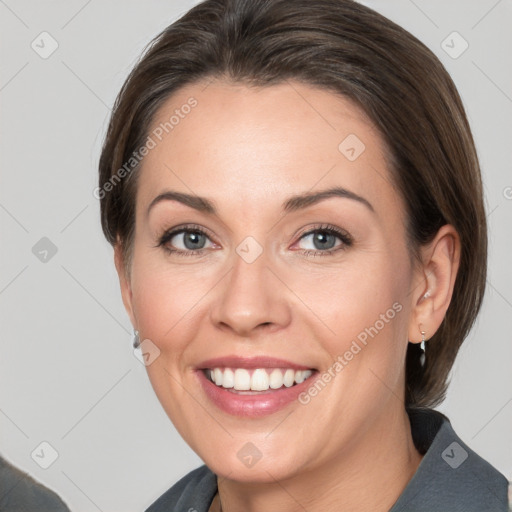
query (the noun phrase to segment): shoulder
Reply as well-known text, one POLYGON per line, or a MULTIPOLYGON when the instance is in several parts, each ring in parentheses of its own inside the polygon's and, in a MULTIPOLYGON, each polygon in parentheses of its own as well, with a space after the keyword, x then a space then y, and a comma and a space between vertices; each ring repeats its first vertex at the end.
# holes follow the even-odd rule
POLYGON ((68 508, 58 495, 33 479, 31 476, 15 467, 0 456, 0 511, 14 511, 27 512, 35 510, 42 512, 69 512, 68 508))
POLYGON ((410 416, 414 440, 426 450, 423 459, 415 474, 390 512, 408 511, 423 512, 435 510, 443 510, 447 512, 479 512, 483 510, 490 512, 508 512, 508 481, 500 472, 469 447, 454 431, 448 418, 437 411, 428 410, 417 413, 415 417, 410 416))
POLYGON ((193 511, 198 512, 206 512, 217 490, 217 485, 216 476, 205 464, 190 472, 182 478, 154 502, 145 512, 189 512, 193 511))

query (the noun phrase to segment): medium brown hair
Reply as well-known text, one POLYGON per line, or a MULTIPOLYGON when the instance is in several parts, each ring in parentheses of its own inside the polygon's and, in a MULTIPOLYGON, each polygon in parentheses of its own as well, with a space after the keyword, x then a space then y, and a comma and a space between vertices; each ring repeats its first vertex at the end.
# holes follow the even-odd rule
MULTIPOLYGON (((371 9, 350 0, 205 0, 160 33, 148 46, 125 82, 115 102, 99 163, 99 187, 103 187, 144 143, 156 112, 171 95, 185 85, 212 77, 257 86, 273 85, 292 79, 342 95, 361 107, 380 131, 387 145, 388 159, 394 182, 405 203, 407 212, 407 233, 411 254, 417 260, 419 248, 433 239, 442 225, 451 223, 458 232, 461 243, 460 264, 450 305, 439 329, 428 341, 424 369, 419 363, 419 346, 409 343, 406 361, 406 406, 435 406, 445 398, 449 374, 459 348, 474 322, 482 302, 485 288, 487 256, 487 231, 479 164, 470 128, 461 100, 449 75, 435 55, 410 33, 371 9)), ((140 166, 136 165, 126 176, 100 195, 102 228, 108 241, 114 246, 119 241, 129 270, 134 236, 136 184, 140 166)))

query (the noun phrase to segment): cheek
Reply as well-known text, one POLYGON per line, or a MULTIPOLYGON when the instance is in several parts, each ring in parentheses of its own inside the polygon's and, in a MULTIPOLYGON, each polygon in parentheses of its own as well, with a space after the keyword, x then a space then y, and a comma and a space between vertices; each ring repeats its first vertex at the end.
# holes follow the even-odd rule
POLYGON ((153 271, 147 270, 137 275, 137 283, 133 288, 133 300, 140 327, 146 337, 152 337, 156 340, 165 340, 173 330, 182 329, 184 324, 189 325, 190 322, 183 322, 190 316, 194 314, 193 310, 207 291, 206 283, 185 271, 176 272, 153 269, 153 271))
MULTIPOLYGON (((187 360, 187 349, 194 346, 191 342, 198 337, 198 331, 204 323, 207 310, 208 293, 219 279, 211 268, 198 269, 197 267, 171 265, 159 256, 151 255, 134 261, 132 278, 133 306, 142 339, 149 339, 160 349, 159 363, 170 369, 180 367, 183 371, 187 360)), ((147 367, 148 373, 152 376, 153 365, 147 367)))
MULTIPOLYGON (((133 282, 133 301, 141 338, 151 340, 159 349, 159 355, 146 369, 152 387, 167 414, 180 431, 186 432, 188 417, 183 415, 183 404, 188 404, 190 400, 183 379, 187 369, 185 364, 189 357, 188 351, 193 345, 192 341, 196 338, 199 325, 198 314, 205 314, 202 310, 204 297, 208 290, 208 284, 185 270, 173 271, 168 267, 156 266, 149 262, 145 265, 141 264, 137 269, 134 264, 133 282)), ((193 402, 188 414, 197 414, 199 422, 202 411, 196 410, 193 402)))
POLYGON ((355 336, 362 330, 374 324, 397 301, 402 303, 407 289, 407 271, 397 274, 397 268, 405 268, 403 259, 389 252, 377 251, 361 251, 349 256, 338 265, 320 266, 305 268, 298 271, 290 267, 280 269, 283 279, 303 302, 303 306, 299 310, 305 313, 310 310, 310 316, 317 318, 317 323, 323 324, 327 331, 331 330, 332 337, 344 339, 355 336))
MULTIPOLYGON (((305 278, 297 282, 297 294, 308 297, 307 305, 322 321, 316 321, 317 328, 312 334, 331 358, 323 373, 329 390, 323 397, 332 396, 332 401, 325 398, 313 403, 319 408, 318 414, 335 417, 342 410, 357 423, 364 423, 391 399, 402 394, 407 330, 407 304, 405 300, 408 290, 405 277, 397 277, 396 270, 391 260, 384 258, 371 264, 362 262, 360 269, 356 264, 345 272, 332 272, 327 279, 313 282, 305 278)), ((312 390, 306 401, 315 396, 318 390, 312 390)), ((340 436, 344 435, 342 422, 340 424, 340 436)))
POLYGON ((403 361, 405 356, 408 316, 406 299, 408 291, 408 261, 404 252, 367 251, 358 253, 354 258, 349 258, 337 268, 328 270, 318 268, 314 271, 297 273, 287 269, 286 283, 293 283, 293 290, 303 301, 306 307, 298 305, 303 317, 299 322, 306 321, 313 330, 311 339, 320 343, 333 362, 341 358, 343 366, 343 378, 337 380, 345 389, 357 387, 362 390, 376 382, 371 370, 394 388, 403 372, 403 361), (397 268, 404 269, 398 276, 397 268))

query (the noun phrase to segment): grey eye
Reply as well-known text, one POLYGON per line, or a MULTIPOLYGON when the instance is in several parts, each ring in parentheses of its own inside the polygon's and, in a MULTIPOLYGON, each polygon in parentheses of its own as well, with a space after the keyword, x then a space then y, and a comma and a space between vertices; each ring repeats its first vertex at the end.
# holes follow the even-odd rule
POLYGON ((170 240, 171 245, 180 250, 199 250, 204 248, 208 239, 206 235, 202 233, 193 231, 182 231, 182 232, 175 234, 170 240))
POLYGON ((339 236, 333 234, 326 231, 315 231, 302 237, 301 241, 307 241, 307 246, 301 246, 302 249, 309 250, 328 250, 332 249, 337 246, 336 239, 339 239, 339 236))

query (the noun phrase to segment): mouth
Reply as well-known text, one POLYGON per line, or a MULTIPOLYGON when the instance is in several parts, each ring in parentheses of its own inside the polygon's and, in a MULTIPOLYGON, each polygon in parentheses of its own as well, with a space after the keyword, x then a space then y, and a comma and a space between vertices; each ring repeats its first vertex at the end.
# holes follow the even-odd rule
POLYGON ((218 387, 239 394, 245 394, 250 395, 275 391, 286 388, 290 388, 302 383, 311 377, 316 369, 297 370, 293 368, 279 367, 246 368, 226 367, 215 367, 202 369, 205 378, 218 387))
POLYGON ((316 381, 320 374, 318 369, 290 362, 286 360, 261 356, 246 358, 234 356, 206 360, 195 368, 198 379, 198 383, 206 398, 216 407, 231 416, 250 418, 259 418, 276 413, 284 408, 293 407, 302 407, 299 397, 316 381))

